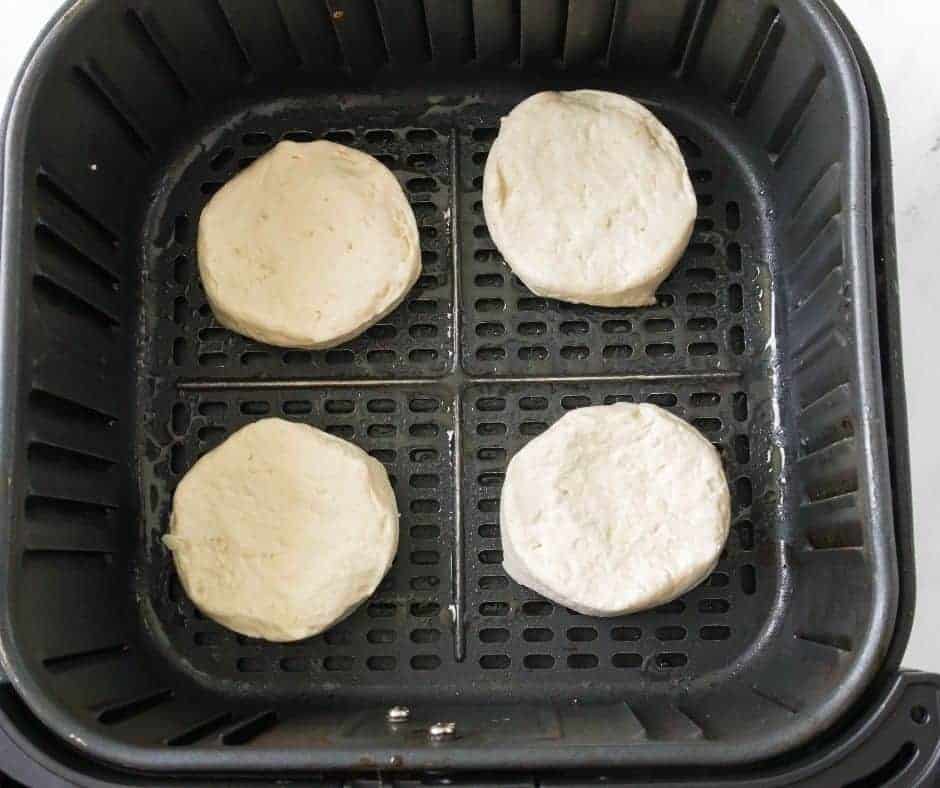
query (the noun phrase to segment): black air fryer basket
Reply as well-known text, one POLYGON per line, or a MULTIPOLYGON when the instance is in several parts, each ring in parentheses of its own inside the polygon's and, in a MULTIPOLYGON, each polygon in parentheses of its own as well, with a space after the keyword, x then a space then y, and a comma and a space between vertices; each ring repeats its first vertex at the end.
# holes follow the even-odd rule
MULTIPOLYGON (((35 724, 102 765, 170 776, 345 771, 599 770, 709 767, 738 773, 840 735, 876 697, 887 720, 888 672, 897 665, 912 615, 909 498, 890 201, 883 109, 871 99, 850 40, 827 6, 810 0, 86 0, 67 7, 44 34, 21 76, 5 130, 2 223, 2 431, 6 486, 0 554, 0 655, 10 683, 30 711, 3 709, 12 741, 35 724), (361 446, 387 465, 402 514, 400 547, 393 569, 371 600, 325 636, 275 645, 236 635, 201 615, 185 596, 162 540, 175 484, 199 457, 247 422, 274 415, 315 425, 361 446), (507 459, 572 408, 615 401, 656 402, 692 423, 720 448, 733 494, 733 533, 716 571, 700 587, 653 611, 616 619, 583 617, 510 582, 501 569, 498 500, 507 459), (604 309, 537 298, 511 274, 489 238, 480 203, 483 166, 502 115, 533 91, 589 87, 623 92, 645 102, 679 139, 699 198, 692 244, 650 308, 604 309), (200 211, 214 191, 279 140, 321 138, 352 145, 377 157, 397 174, 414 208, 422 238, 423 275, 400 309, 357 339, 327 352, 283 350, 250 341, 217 326, 196 273, 194 242, 200 211), (434 740, 429 726, 454 721, 456 734, 434 740), (388 722, 394 704, 411 709, 407 722, 388 722)), ((905 719, 936 738, 934 708, 925 700, 905 719)), ((930 679, 906 682, 924 697, 930 679)))

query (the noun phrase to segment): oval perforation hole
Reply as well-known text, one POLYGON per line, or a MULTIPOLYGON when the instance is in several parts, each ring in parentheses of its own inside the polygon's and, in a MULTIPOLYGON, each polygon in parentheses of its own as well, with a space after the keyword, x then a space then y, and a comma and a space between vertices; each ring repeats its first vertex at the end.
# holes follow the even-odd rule
POLYGON ((599 661, 597 656, 592 654, 572 654, 567 657, 567 664, 569 668, 576 669, 591 669, 597 667, 599 661))
POLYGON ((640 654, 632 653, 615 653, 611 659, 612 665, 616 668, 626 669, 627 668, 637 668, 641 666, 643 661, 640 654))
POLYGON ((676 599, 655 608, 656 612, 663 614, 680 614, 684 612, 686 608, 685 603, 680 599, 676 599))
POLYGON ((529 411, 538 411, 548 409, 548 400, 543 397, 538 397, 526 396, 519 399, 519 406, 522 410, 529 411))
POLYGON ((430 169, 437 163, 437 159, 432 153, 417 153, 408 155, 406 162, 406 166, 413 169, 430 169))
POLYGON ((517 299, 517 306, 520 311, 545 311, 548 306, 547 300, 543 298, 531 297, 517 299))
POLYGON ((567 639, 573 642, 589 642, 597 639, 598 633, 596 629, 592 627, 572 627, 567 630, 567 639))
POLYGON ((373 144, 387 144, 393 141, 395 136, 393 131, 386 129, 374 129, 366 132, 365 137, 366 142, 373 144))
POLYGON ((739 544, 742 550, 752 550, 754 547, 754 528, 752 523, 747 520, 743 520, 735 525, 735 529, 738 535, 739 544))
POLYGON ((540 600, 525 602, 522 606, 523 615, 535 617, 542 617, 550 615, 554 611, 554 606, 551 602, 540 600))
POLYGON ((519 324, 518 329, 518 333, 523 336, 541 336, 547 332, 547 325, 543 322, 524 322, 519 324))
POLYGON ((441 634, 440 630, 432 628, 423 628, 413 630, 410 634, 410 640, 415 643, 420 644, 427 644, 439 642, 441 634))
POLYGON ((696 317, 688 319, 686 326, 689 331, 698 332, 703 332, 713 330, 717 327, 718 323, 715 318, 707 317, 696 317))
POLYGON ((509 656, 504 654, 494 654, 490 655, 483 655, 478 662, 483 669, 505 669, 509 667, 511 663, 511 660, 509 656))
POLYGON ((502 299, 496 298, 485 298, 476 300, 474 307, 477 311, 485 313, 499 311, 504 308, 504 303, 502 299))
POLYGON ((652 333, 667 333, 673 331, 675 328, 675 323, 672 319, 664 318, 653 318, 645 321, 644 326, 645 330, 652 333))
POLYGON ((562 398, 561 403, 563 409, 570 410, 591 405, 591 398, 583 395, 567 395, 562 398))
POLYGON ((439 453, 436 449, 430 448, 420 448, 412 450, 409 454, 409 458, 411 462, 415 463, 436 462, 439 458, 439 453))
POLYGON ((327 425, 325 429, 329 434, 349 440, 354 436, 355 432, 354 428, 351 425, 333 424, 331 425, 327 425))
POLYGON ((477 358, 482 361, 496 361, 504 359, 506 356, 506 349, 499 347, 482 347, 477 350, 476 355, 477 358))
POLYGON ((704 583, 709 587, 714 587, 718 588, 723 587, 727 587, 729 583, 729 577, 727 573, 718 571, 720 572, 713 572, 704 583))
POLYGON ((686 629, 680 626, 664 626, 656 629, 655 634, 657 639, 664 642, 684 640, 687 635, 686 629))
POLYGON ((751 482, 748 478, 742 477, 737 480, 734 485, 733 494, 735 502, 738 508, 746 508, 751 506, 753 499, 753 494, 751 482))
POLYGON ((438 133, 431 129, 425 128, 416 128, 409 130, 406 134, 406 141, 413 143, 426 143, 435 141, 438 133))
POLYGON ((374 424, 368 427, 367 432, 369 437, 377 439, 387 439, 395 436, 397 432, 397 428, 396 425, 390 424, 374 424))
POLYGON ((478 459, 485 462, 496 462, 503 461, 507 458, 507 453, 505 449, 497 447, 485 447, 478 450, 477 455, 478 459))
POLYGON ((414 424, 409 427, 409 434, 416 437, 425 438, 436 437, 439 433, 440 429, 438 425, 431 422, 423 423, 414 424))
POLYGON ((484 628, 479 633, 479 638, 482 643, 501 643, 509 641, 510 634, 509 630, 504 628, 484 628))
POLYGON ((663 407, 674 407, 677 403, 677 397, 673 394, 667 392, 665 393, 655 393, 651 394, 646 397, 647 402, 663 407))
POLYGON ((234 148, 226 147, 210 159, 210 168, 214 170, 221 170, 234 159, 235 153, 234 148))
POLYGON ((655 655, 655 665, 660 669, 672 669, 685 666, 688 662, 688 658, 686 654, 679 652, 666 652, 655 655))
POLYGON ((428 398, 415 398, 410 401, 409 406, 412 412, 419 413, 425 413, 440 411, 441 404, 439 400, 428 398))
POLYGON ((352 669, 354 664, 354 658, 346 655, 329 655, 323 661, 323 665, 324 669, 331 672, 338 671, 348 671, 352 669))
POLYGON ((627 394, 617 394, 613 395, 609 395, 605 396, 604 401, 605 405, 613 404, 619 402, 625 402, 630 403, 634 402, 634 396, 627 394))
POLYGON ((533 628, 527 628, 523 630, 523 639, 527 642, 549 642, 554 639, 554 634, 552 630, 548 628, 543 628, 535 627, 533 628))
POLYGON ((754 566, 750 564, 742 565, 739 571, 741 588, 744 593, 748 595, 753 595, 756 591, 756 570, 754 566))
POLYGON ((350 350, 331 350, 326 352, 325 357, 324 357, 327 364, 337 366, 351 364, 355 358, 354 353, 350 350))
POLYGON ((373 602, 368 605, 367 610, 368 617, 373 618, 389 618, 394 617, 396 610, 395 604, 383 602, 373 602))
POLYGON ((553 656, 546 654, 529 654, 524 657, 523 661, 524 667, 530 670, 544 670, 553 668, 556 660, 553 656))
POLYGON ((691 356, 706 356, 715 355, 718 351, 718 347, 716 343, 708 342, 696 342, 688 344, 688 350, 691 356))
MULTIPOLYGON (((698 308, 714 306, 717 302, 717 296, 711 292, 696 292, 687 295, 686 300, 687 304, 691 307, 698 307, 698 308)), ((733 284, 732 289, 736 286, 740 292, 740 286, 733 284)))
POLYGON ((621 642, 626 641, 636 641, 640 639, 642 635, 642 632, 640 628, 631 626, 621 626, 611 629, 611 638, 615 641, 621 642))
POLYGON ((366 663, 368 670, 373 671, 387 671, 394 670, 397 665, 397 661, 396 657, 389 655, 378 655, 367 658, 366 663))
POLYGON ((722 427, 722 423, 720 419, 714 418, 695 418, 692 422, 696 428, 703 432, 719 432, 722 427))
POLYGON ((549 356, 549 352, 547 348, 543 346, 527 346, 519 348, 517 355, 520 360, 527 361, 545 361, 549 356))
POLYGON ((731 634, 730 628, 726 626, 705 626, 700 629, 700 637, 702 640, 709 641, 725 640, 729 638, 731 634))
POLYGON ((382 364, 391 364, 395 362, 398 357, 394 350, 382 349, 384 350, 375 350, 367 352, 366 358, 369 363, 382 364))
POLYGON ((366 407, 369 412, 376 413, 391 413, 395 412, 397 408, 396 404, 393 400, 385 398, 379 399, 372 399, 368 401, 366 407))
POLYGON ((290 400, 282 403, 281 407, 282 411, 285 415, 302 415, 311 413, 313 409, 312 403, 308 401, 298 400, 290 400))
POLYGON ((672 356, 675 352, 675 347, 670 343, 653 343, 647 345, 645 349, 646 355, 652 358, 663 358, 672 356))
POLYGON ((482 436, 489 437, 503 435, 507 432, 507 428, 505 424, 493 422, 485 422, 477 425, 477 434, 482 436))
POLYGON ((498 274, 482 274, 475 277, 474 282, 477 287, 484 288, 502 287, 504 283, 503 275, 498 274))
POLYGON ((731 603, 727 600, 718 598, 707 598, 699 601, 698 609, 700 613, 717 614, 722 614, 728 612, 731 603))
POLYGON ((441 505, 439 501, 432 499, 418 499, 411 501, 409 507, 412 512, 418 514, 431 514, 440 512, 441 508, 441 505))
POLYGON ((590 349, 584 345, 579 345, 571 346, 567 345, 562 347, 561 351, 561 355, 563 359, 571 361, 580 361, 589 358, 590 354, 590 349))
POLYGON ((488 338, 498 337, 505 334, 505 328, 503 324, 498 322, 479 323, 474 330, 477 336, 488 338))
POLYGON ((420 654, 412 657, 410 663, 412 669, 419 670, 435 670, 442 664, 441 657, 431 654, 420 654))
POLYGON ((609 334, 616 334, 629 333, 632 329, 631 323, 627 320, 606 320, 601 324, 602 331, 609 334))
POLYGON ((519 433, 526 436, 536 436, 547 430, 549 424, 539 421, 524 421, 519 426, 519 433))

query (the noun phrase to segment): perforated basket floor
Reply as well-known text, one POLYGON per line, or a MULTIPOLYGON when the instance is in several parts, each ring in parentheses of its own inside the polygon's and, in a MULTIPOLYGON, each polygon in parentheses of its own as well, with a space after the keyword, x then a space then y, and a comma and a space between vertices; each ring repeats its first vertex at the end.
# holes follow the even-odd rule
POLYGON ((151 579, 154 608, 177 654, 214 680, 240 680, 248 693, 309 693, 343 680, 343 694, 409 699, 436 694, 442 681, 484 700, 495 684, 515 695, 602 698, 625 685, 646 686, 650 676, 693 676, 735 660, 764 622, 758 586, 774 583, 757 570, 755 529, 750 516, 755 484, 751 471, 752 445, 762 417, 749 409, 748 343, 758 302, 755 292, 760 245, 755 204, 729 156, 704 132, 666 112, 659 113, 680 138, 702 204, 693 239, 679 266, 660 289, 656 306, 639 309, 601 309, 534 297, 510 272, 489 239, 480 205, 483 164, 506 104, 446 114, 448 125, 429 126, 427 114, 395 127, 377 128, 370 109, 357 124, 310 126, 311 107, 237 121, 182 170, 154 224, 169 241, 149 260, 144 298, 156 320, 153 376, 175 383, 179 392, 160 397, 146 429, 149 450, 144 464, 149 526, 154 538, 165 531, 174 486, 195 460, 239 427, 265 415, 300 420, 357 443, 387 465, 402 514, 400 548, 392 571, 372 601, 326 635, 293 645, 271 645, 232 634, 200 615, 182 593, 168 552, 156 545, 145 568, 151 579), (523 444, 572 408, 616 401, 651 401, 669 408, 701 429, 722 452, 734 496, 735 532, 718 568, 703 586, 657 611, 604 622, 556 607, 509 581, 501 568, 497 499, 507 461, 523 444), (343 347, 317 353, 261 346, 216 325, 193 263, 196 218, 218 186, 280 139, 312 140, 321 137, 359 147, 394 169, 416 210, 422 241, 423 272, 415 290, 390 317, 343 347))

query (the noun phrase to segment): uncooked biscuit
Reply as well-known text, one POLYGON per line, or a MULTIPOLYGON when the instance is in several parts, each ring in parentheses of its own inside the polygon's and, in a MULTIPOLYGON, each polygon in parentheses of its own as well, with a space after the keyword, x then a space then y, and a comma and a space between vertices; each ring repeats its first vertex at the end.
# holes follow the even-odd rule
POLYGON ((416 219, 396 178, 384 165, 365 153, 327 141, 304 143, 283 141, 222 187, 203 209, 198 228, 198 264, 208 301, 219 323, 256 340, 278 346, 314 349, 333 347, 357 335, 396 308, 419 277, 421 261, 416 219))
POLYGON ((172 551, 179 577, 190 599, 206 615, 240 634, 275 641, 292 641, 316 635, 347 616, 375 591, 394 559, 398 541, 398 509, 384 466, 353 444, 306 425, 278 419, 264 419, 242 428, 198 461, 181 480, 174 495, 170 531, 163 539, 172 551))
POLYGON ((691 236, 698 204, 678 145, 670 132, 645 107, 621 95, 593 90, 546 92, 529 97, 504 118, 484 169, 483 206, 490 235, 502 256, 527 287, 538 295, 607 307, 639 306, 655 303, 655 291, 679 260, 691 236))
POLYGON ((505 569, 516 581, 569 608, 589 615, 617 616, 669 602, 700 582, 713 570, 726 541, 730 525, 730 495, 718 452, 700 433, 684 421, 655 405, 614 404, 573 410, 517 453, 509 464, 501 496, 500 525, 505 569))

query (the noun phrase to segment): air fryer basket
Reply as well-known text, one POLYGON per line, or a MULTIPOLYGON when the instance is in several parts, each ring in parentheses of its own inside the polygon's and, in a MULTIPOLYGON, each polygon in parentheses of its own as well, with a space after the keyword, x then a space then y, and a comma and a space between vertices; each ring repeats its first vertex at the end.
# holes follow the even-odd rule
POLYGON ((773 4, 732 0, 554 0, 392 1, 99 0, 76 4, 49 33, 30 64, 14 104, 7 136, 3 215, 3 436, 7 469, 0 645, 10 680, 45 724, 88 754, 123 766, 164 771, 355 768, 489 768, 742 763, 781 753, 830 726, 875 676, 891 639, 898 594, 873 293, 867 104, 856 62, 836 23, 812 0, 773 4), (402 514, 400 551, 392 571, 372 601, 325 636, 283 646, 241 638, 202 618, 184 596, 161 541, 174 485, 197 458, 239 426, 267 414, 299 419, 355 441, 388 465, 402 514), (723 452, 734 498, 734 532, 718 568, 702 587, 655 611, 608 621, 579 616, 510 583, 500 569, 497 504, 504 463, 519 447, 570 408, 625 399, 657 402, 697 425, 723 452), (693 243, 652 308, 609 310, 557 303, 528 294, 497 256, 479 207, 482 166, 502 114, 532 91, 577 87, 614 89, 644 100, 680 139, 700 200, 693 243), (418 216, 425 267, 417 288, 392 316, 343 348, 313 353, 269 348, 222 330, 213 321, 195 271, 194 240, 199 211, 217 186, 281 138, 314 139, 325 136, 375 154, 400 177, 418 216), (431 743, 426 728, 437 719, 457 722, 456 737, 431 743), (389 725, 384 714, 393 703, 413 709, 407 724, 389 725))

